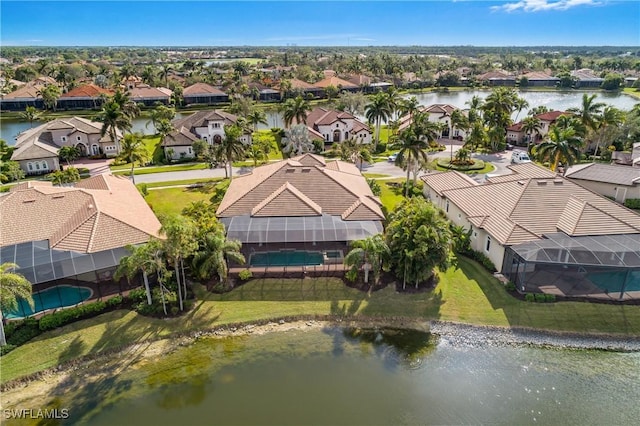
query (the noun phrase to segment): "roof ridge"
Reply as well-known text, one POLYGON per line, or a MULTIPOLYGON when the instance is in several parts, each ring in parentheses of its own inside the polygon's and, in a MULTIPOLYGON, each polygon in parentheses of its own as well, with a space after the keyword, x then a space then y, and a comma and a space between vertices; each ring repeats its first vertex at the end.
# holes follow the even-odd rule
POLYGON ((333 172, 342 173, 353 176, 353 175, 340 170, 332 169, 325 167, 321 167, 317 165, 315 167, 319 169, 320 171, 324 173, 335 182, 337 183, 344 188, 349 192, 358 198, 360 197, 360 195, 337 179, 328 172, 333 172))
POLYGON ((73 214, 54 234, 49 237, 50 243, 50 247, 54 247, 75 231, 81 226, 97 214, 97 210, 95 207, 95 201, 91 194, 91 199, 87 200, 80 208, 80 209, 73 214), (89 211, 89 205, 93 205, 94 207, 90 213, 83 219, 80 215, 82 211, 89 211), (68 226, 70 229, 66 230, 68 226))
POLYGON ((361 205, 365 205, 364 204, 360 198, 357 198, 351 206, 350 206, 342 213, 341 218, 344 220, 352 214, 355 210, 355 209, 361 205))
POLYGON ((584 200, 585 205, 587 205, 592 208, 605 215, 615 220, 615 221, 628 227, 640 231, 640 227, 637 227, 630 223, 625 222, 616 217, 604 210, 603 210, 594 204, 591 203, 590 200, 584 200))
POLYGON ((289 192, 297 198, 315 211, 320 214, 322 213, 322 208, 316 203, 305 195, 292 184, 287 180, 283 185, 274 191, 263 200, 254 207, 251 212, 251 216, 253 216, 260 212, 264 208, 272 201, 280 195, 287 191, 289 192))

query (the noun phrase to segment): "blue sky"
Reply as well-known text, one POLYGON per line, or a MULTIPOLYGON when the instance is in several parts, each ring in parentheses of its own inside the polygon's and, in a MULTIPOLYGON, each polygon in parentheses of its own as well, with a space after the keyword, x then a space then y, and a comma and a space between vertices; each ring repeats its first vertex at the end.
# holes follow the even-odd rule
POLYGON ((62 46, 194 46, 288 45, 313 46, 397 45, 465 45, 488 46, 561 45, 586 46, 613 45, 640 46, 640 0, 524 0, 490 1, 457 0, 427 1, 238 1, 234 2, 214 1, 177 2, 173 1, 26 1, 0 0, 0 41, 3 46, 27 45, 62 46))

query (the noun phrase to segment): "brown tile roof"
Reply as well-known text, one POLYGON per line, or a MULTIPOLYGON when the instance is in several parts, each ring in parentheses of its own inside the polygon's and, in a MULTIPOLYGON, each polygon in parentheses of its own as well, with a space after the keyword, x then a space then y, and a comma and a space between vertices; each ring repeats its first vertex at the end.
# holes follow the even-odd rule
POLYGON ((96 98, 102 95, 111 96, 114 92, 110 90, 102 88, 96 85, 92 84, 88 84, 77 87, 62 95, 59 99, 72 98, 96 98))
POLYGON ((519 122, 505 128, 507 131, 520 132, 522 131, 523 123, 524 122, 519 122))
POLYGON ((148 85, 138 85, 128 91, 131 100, 135 101, 147 99, 168 99, 171 95, 172 92, 169 89, 152 87, 148 85))
POLYGON ((369 85, 373 82, 372 81, 371 77, 365 75, 360 74, 356 75, 353 75, 348 78, 347 81, 355 85, 360 86, 365 86, 369 85))
POLYGON ((640 168, 617 165, 601 164, 592 163, 584 165, 572 166, 565 174, 565 178, 608 183, 612 184, 629 186, 640 185, 640 168))
POLYGON ((324 157, 316 154, 310 153, 304 153, 304 154, 291 158, 294 161, 296 161, 306 166, 314 166, 316 165, 325 166, 326 162, 324 157))
POLYGON ((568 113, 564 111, 559 111, 555 110, 557 111, 551 111, 536 115, 535 117, 539 119, 540 120, 552 122, 558 119, 558 117, 559 117, 563 115, 571 115, 571 113, 568 113))
POLYGON ((57 157, 59 148, 56 146, 35 140, 32 144, 25 143, 15 148, 17 149, 12 153, 11 160, 16 161, 57 157))
POLYGON ((515 79, 515 77, 514 76, 509 74, 502 71, 491 71, 477 76, 477 79, 481 81, 485 80, 498 79, 515 79))
POLYGON ((514 173, 492 177, 487 180, 488 183, 498 183, 521 180, 531 178, 552 178, 556 176, 556 174, 547 169, 537 165, 533 162, 529 163, 524 163, 506 166, 514 173))
POLYGON ((74 187, 54 187, 50 185, 32 183, 12 188, 8 195, 0 198, 0 215, 3 219, 0 224, 0 246, 39 240, 49 240, 50 247, 87 253, 91 253, 148 241, 151 236, 158 236, 160 223, 132 183, 126 178, 110 175, 94 176, 79 183, 74 187))
POLYGON ((27 83, 23 86, 14 91, 2 96, 2 99, 33 99, 41 98, 38 93, 42 88, 49 84, 57 85, 57 82, 51 77, 46 76, 44 77, 40 77, 27 83))
POLYGON ((177 119, 172 122, 175 128, 185 127, 187 129, 191 131, 197 127, 207 127, 209 121, 221 121, 226 125, 230 125, 236 123, 239 117, 221 110, 202 110, 185 117, 177 119))
POLYGON ((559 80, 559 78, 555 77, 553 77, 543 72, 535 71, 524 74, 523 76, 529 80, 559 80))
POLYGON ((352 131, 358 132, 362 130, 370 131, 369 127, 364 124, 356 117, 349 113, 335 110, 327 109, 321 107, 317 107, 307 114, 306 121, 306 125, 316 131, 320 125, 330 125, 338 121, 353 120, 353 127, 352 131))
POLYGON ((317 162, 312 155, 308 154, 299 157, 255 168, 251 173, 234 178, 217 211, 218 217, 231 217, 258 213, 273 216, 295 216, 321 213, 336 216, 346 215, 347 220, 383 220, 384 218, 379 202, 373 195, 365 179, 359 172, 355 173, 340 162, 327 162, 327 167, 317 162), (335 170, 328 168, 331 163, 338 163, 335 170))
POLYGON ((338 88, 345 88, 343 89, 352 88, 357 88, 358 86, 351 83, 347 81, 334 76, 330 76, 323 79, 315 83, 314 82, 314 86, 323 89, 332 86, 338 88))
POLYGON ((475 181, 466 175, 456 171, 449 171, 447 172, 437 172, 421 176, 421 179, 431 188, 442 197, 443 191, 468 187, 478 185, 475 181))
POLYGON ((196 83, 188 87, 183 90, 183 96, 213 95, 218 96, 224 96, 228 94, 219 89, 206 83, 201 83, 196 83))
POLYGON ((318 87, 314 86, 314 85, 304 81, 297 79, 294 78, 289 80, 291 84, 292 89, 296 89, 309 90, 318 89, 318 87))
POLYGON ((162 142, 161 146, 165 147, 174 146, 191 146, 199 138, 182 125, 179 129, 175 130, 165 137, 162 142))
POLYGON ((640 233, 640 216, 616 203, 591 192, 561 177, 554 178, 530 178, 444 191, 444 195, 464 212, 475 225, 486 230, 502 244, 510 245, 541 238, 545 235, 562 231, 572 236, 640 233))

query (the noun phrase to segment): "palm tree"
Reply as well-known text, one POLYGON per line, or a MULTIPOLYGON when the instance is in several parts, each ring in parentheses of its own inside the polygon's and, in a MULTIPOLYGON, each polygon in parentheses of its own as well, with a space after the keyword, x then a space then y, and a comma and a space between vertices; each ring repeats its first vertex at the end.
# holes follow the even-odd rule
POLYGON ((400 96, 399 92, 396 88, 392 86, 392 87, 388 88, 384 95, 386 98, 387 103, 391 111, 391 116, 393 116, 401 110, 401 106, 403 102, 403 100, 400 96))
POLYGON ((265 112, 257 109, 255 109, 249 113, 246 118, 247 118, 248 123, 249 123, 253 126, 253 130, 256 131, 259 124, 268 125, 267 117, 266 116, 265 112))
POLYGON ((224 129, 225 137, 221 140, 220 148, 228 164, 229 170, 229 179, 232 180, 232 175, 233 171, 232 162, 237 159, 241 159, 245 153, 246 147, 244 143, 241 139, 242 135, 242 129, 234 124, 230 126, 225 126, 224 129))
POLYGON ((470 132, 466 140, 465 145, 469 144, 471 152, 475 152, 478 147, 484 147, 487 141, 487 133, 484 125, 481 120, 477 120, 473 122, 470 128, 470 132))
POLYGON ((155 71, 152 66, 146 66, 143 70, 141 74, 141 77, 144 83, 154 86, 153 85, 155 78, 155 71))
POLYGON ((582 102, 580 107, 569 108, 567 111, 575 113, 579 116, 580 120, 587 130, 596 130, 600 113, 605 104, 599 102, 593 103, 597 95, 595 94, 590 96, 587 94, 583 94, 582 102))
POLYGON ((258 162, 262 161, 268 156, 264 151, 263 145, 259 144, 254 141, 248 148, 247 153, 247 157, 253 160, 255 168, 256 166, 257 168, 258 162))
POLYGON ((164 105, 158 105, 149 112, 150 120, 145 124, 145 128, 148 128, 148 125, 151 124, 157 129, 159 121, 163 119, 171 121, 175 116, 175 109, 171 107, 168 107, 164 105))
POLYGON ((170 120, 164 119, 160 119, 158 123, 156 125, 156 131, 159 136, 161 141, 164 141, 171 133, 175 131, 175 127, 173 125, 170 120))
POLYGON ((125 114, 118 103, 112 100, 111 100, 103 104, 102 109, 98 114, 95 119, 103 124, 101 131, 101 136, 109 135, 112 141, 116 144, 118 153, 121 150, 117 131, 120 130, 125 131, 131 129, 131 118, 125 114))
POLYGON ((184 278, 184 259, 194 254, 198 247, 198 243, 196 239, 196 228, 194 222, 188 218, 176 215, 162 218, 162 226, 159 232, 167 237, 164 242, 164 250, 166 254, 173 263, 177 283, 179 303, 180 310, 183 310, 183 293, 186 300, 186 281, 184 278), (181 265, 182 279, 184 290, 181 287, 181 275, 179 269, 181 265))
POLYGON ((168 87, 168 80, 169 72, 173 70, 173 68, 171 64, 163 63, 162 66, 161 70, 159 72, 159 77, 164 79, 165 83, 165 87, 168 87))
POLYGON ((6 340, 4 330, 4 324, 2 316, 2 311, 17 311, 18 307, 18 298, 26 301, 33 310, 34 304, 32 297, 32 285, 23 275, 13 272, 19 266, 14 263, 4 263, 0 265, 0 346, 6 345, 6 340))
POLYGON ((534 141, 537 135, 539 135, 542 124, 540 120, 535 116, 526 116, 522 121, 522 129, 528 136, 527 145, 528 151, 530 146, 531 141, 534 141))
POLYGON ((121 150, 119 156, 122 159, 131 164, 131 170, 130 175, 135 186, 134 168, 136 163, 143 164, 148 161, 148 153, 145 145, 143 141, 143 136, 139 133, 135 133, 131 134, 126 134, 121 142, 121 150))
POLYGON ((164 284, 169 274, 166 266, 163 243, 159 240, 154 238, 143 245, 138 246, 128 245, 127 250, 131 252, 131 255, 122 258, 118 267, 113 277, 118 280, 125 275, 129 280, 134 277, 138 271, 142 271, 148 303, 152 304, 151 294, 147 277, 151 274, 156 274, 160 289, 160 293, 163 306, 164 314, 167 315, 167 312, 164 293, 167 291, 164 284))
POLYGON ((362 240, 356 240, 351 243, 351 249, 344 259, 344 264, 355 268, 364 267, 365 276, 363 281, 368 284, 368 273, 370 269, 373 273, 374 277, 374 285, 378 284, 383 264, 390 253, 389 249, 384 238, 380 233, 362 240))
POLYGON ((63 146, 58 150, 58 155, 61 160, 66 161, 68 166, 71 166, 71 162, 72 162, 79 158, 80 152, 77 147, 71 146, 63 146))
POLYGON ((515 98, 514 106, 515 108, 518 112, 516 116, 514 121, 518 122, 517 121, 518 117, 522 110, 529 107, 529 103, 523 98, 519 97, 515 98))
POLYGON ((281 140, 280 145, 284 158, 290 158, 291 156, 300 155, 307 152, 312 152, 314 147, 313 142, 310 137, 307 126, 303 124, 297 124, 284 131, 285 135, 281 140))
POLYGON ((410 126, 401 133, 399 139, 399 151, 395 163, 397 165, 405 165, 407 170, 405 194, 405 197, 408 197, 410 174, 411 169, 410 165, 413 163, 428 162, 428 157, 426 151, 428 149, 428 145, 420 132, 416 132, 416 127, 410 126))
POLYGON ((245 256, 240 252, 241 246, 241 242, 226 239, 224 230, 220 230, 206 234, 202 245, 193 258, 193 268, 198 278, 202 280, 209 279, 214 273, 218 275, 220 282, 225 282, 228 272, 228 259, 240 264, 245 264, 245 256))
POLYGON ((479 119, 482 119, 481 113, 482 109, 483 101, 479 96, 475 95, 470 100, 465 103, 469 106, 468 119, 472 123, 479 119))
POLYGON ((372 99, 371 103, 368 104, 365 109, 365 116, 370 122, 375 123, 374 151, 375 151, 380 140, 380 134, 381 122, 389 120, 392 114, 392 109, 384 93, 377 93, 372 99))
POLYGON ((283 113, 283 117, 284 123, 286 128, 290 127, 294 121, 298 124, 304 124, 306 120, 307 114, 310 112, 311 108, 307 100, 305 100, 302 96, 298 96, 293 99, 289 99, 282 105, 281 109, 283 113))
MULTIPOLYGON (((469 128, 469 123, 467 118, 460 109, 455 109, 452 113, 450 117, 451 131, 449 137, 452 141, 454 136, 454 132, 456 128, 464 131, 469 128)), ((453 158, 453 142, 451 143, 451 161, 453 158)))
POLYGON ((112 97, 112 101, 118 104, 123 113, 131 120, 139 116, 140 112, 140 109, 137 103, 136 103, 130 99, 128 93, 117 90, 115 94, 112 97))
POLYGON ((52 109, 55 111, 57 103, 58 98, 62 95, 59 87, 53 84, 49 84, 37 91, 37 95, 41 97, 43 101, 44 105, 46 109, 52 109))
POLYGON ((613 127, 617 127, 624 123, 625 119, 625 116, 623 112, 616 108, 611 106, 606 106, 603 111, 598 121, 597 126, 596 132, 598 136, 598 141, 594 153, 594 158, 597 156, 600 145, 607 132, 607 130, 613 127))
POLYGON ((580 156, 580 152, 582 145, 582 140, 576 134, 575 129, 571 128, 562 129, 554 126, 552 126, 548 135, 548 139, 539 145, 536 153, 539 161, 543 161, 548 158, 551 163, 550 169, 554 172, 560 162, 569 166, 575 163, 580 156))
POLYGON ((20 118, 29 122, 30 126, 31 129, 32 127, 33 122, 39 119, 41 114, 40 113, 34 106, 27 106, 24 112, 20 113, 20 118))

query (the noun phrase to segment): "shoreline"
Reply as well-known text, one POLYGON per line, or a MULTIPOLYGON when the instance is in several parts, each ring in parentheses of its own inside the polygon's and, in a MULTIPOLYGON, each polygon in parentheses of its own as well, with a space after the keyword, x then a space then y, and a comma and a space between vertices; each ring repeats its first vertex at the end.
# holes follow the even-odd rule
POLYGON ((538 329, 476 325, 442 321, 423 321, 410 318, 356 318, 307 316, 309 317, 281 318, 237 324, 231 324, 206 330, 194 331, 161 339, 136 343, 94 355, 82 357, 29 375, 10 380, 0 385, 0 390, 5 396, 14 395, 21 401, 32 399, 45 394, 77 371, 83 371, 86 377, 95 377, 116 374, 134 358, 136 363, 142 360, 149 360, 191 344, 202 338, 211 338, 215 339, 235 336, 258 335, 296 330, 308 330, 329 327, 387 328, 425 331, 437 336, 442 344, 464 347, 509 346, 528 346, 540 348, 574 350, 598 350, 616 352, 640 352, 640 337, 591 333, 562 332, 538 329), (88 372, 89 368, 98 366, 94 372, 88 372), (144 346, 144 352, 137 352, 144 346))

